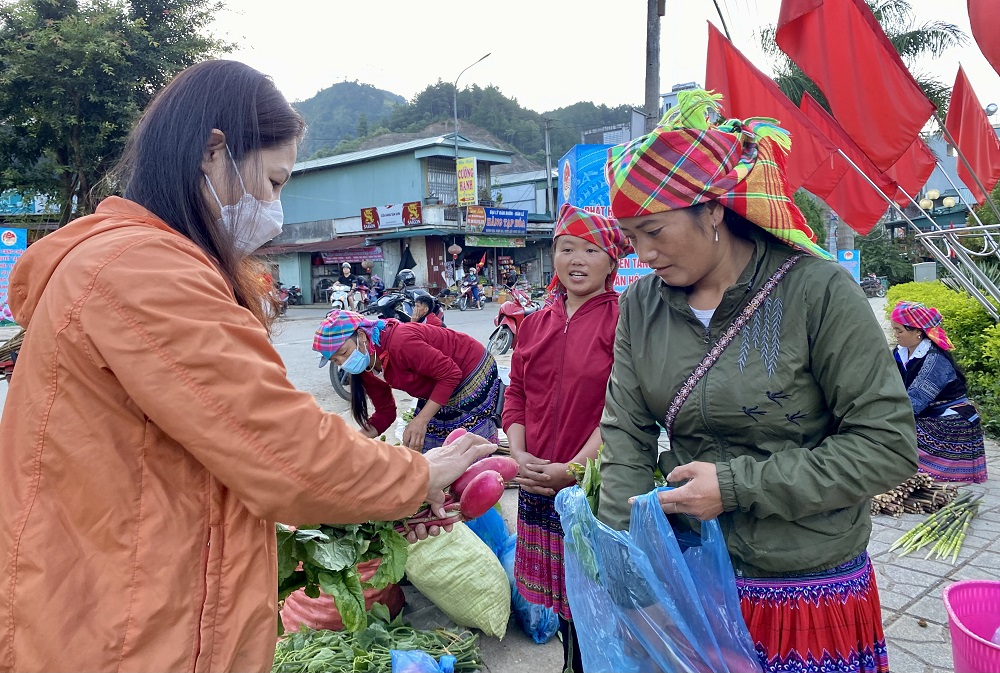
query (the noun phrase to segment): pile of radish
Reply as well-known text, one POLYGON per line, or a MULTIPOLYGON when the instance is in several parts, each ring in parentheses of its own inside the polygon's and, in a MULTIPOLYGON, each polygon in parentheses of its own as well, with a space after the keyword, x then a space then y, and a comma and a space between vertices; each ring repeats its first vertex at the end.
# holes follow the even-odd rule
MULTIPOLYGON (((519 465, 514 459, 502 456, 490 456, 476 462, 447 489, 444 507, 446 514, 445 518, 438 517, 429 507, 425 506, 415 514, 396 526, 396 530, 404 534, 409 533, 412 526, 423 524, 427 527, 452 523, 459 519, 471 520, 482 516, 500 500, 505 488, 505 482, 511 480, 518 474, 519 465)), ((457 429, 448 435, 445 441, 445 445, 451 444, 467 433, 465 429, 457 429)))

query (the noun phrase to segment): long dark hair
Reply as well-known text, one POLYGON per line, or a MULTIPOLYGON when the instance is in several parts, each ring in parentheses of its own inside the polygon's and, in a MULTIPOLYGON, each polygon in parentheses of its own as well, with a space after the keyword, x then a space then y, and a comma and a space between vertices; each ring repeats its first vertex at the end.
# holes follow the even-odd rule
POLYGON ((350 399, 352 418, 363 428, 371 427, 369 423, 370 418, 366 393, 363 382, 362 375, 356 374, 351 374, 351 401, 350 399))
MULTIPOLYGON (((232 159, 245 170, 247 156, 259 150, 283 145, 301 138, 305 128, 303 119, 288 103, 267 76, 241 62, 214 60, 193 65, 179 74, 157 95, 131 133, 114 176, 123 188, 124 197, 146 208, 193 242, 215 261, 224 277, 231 285, 237 302, 249 310, 268 328, 276 312, 264 308, 271 300, 271 288, 260 282, 265 273, 263 265, 237 250, 230 235, 215 223, 204 194, 205 178, 201 166, 212 129, 223 131, 232 159)), ((239 183, 234 170, 228 178, 235 189, 239 183)))

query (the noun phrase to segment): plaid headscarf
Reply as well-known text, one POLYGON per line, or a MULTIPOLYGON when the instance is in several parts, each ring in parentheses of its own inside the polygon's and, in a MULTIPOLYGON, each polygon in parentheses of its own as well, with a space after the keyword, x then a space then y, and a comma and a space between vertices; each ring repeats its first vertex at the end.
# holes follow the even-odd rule
MULTIPOLYGON (((615 279, 617 275, 617 260, 633 252, 632 248, 614 219, 610 219, 574 206, 566 202, 560 209, 558 220, 554 228, 553 240, 561 236, 570 235, 589 241, 600 248, 616 261, 615 268, 607 278, 605 286, 607 290, 613 289, 615 279)), ((565 288, 555 273, 547 289, 554 295, 565 294, 565 288)))
POLYGON ((324 367, 340 347, 359 329, 368 335, 371 343, 370 350, 376 345, 381 345, 381 332, 386 326, 386 321, 382 320, 377 321, 368 319, 355 312, 343 310, 339 310, 330 312, 317 329, 314 338, 312 349, 321 355, 319 366, 324 367))
POLYGON ((939 311, 933 307, 928 307, 921 303, 916 302, 900 301, 894 308, 891 315, 891 320, 902 325, 923 330, 931 341, 943 350, 951 350, 953 346, 941 325, 943 320, 939 311))
POLYGON ((771 119, 761 118, 723 120, 713 123, 708 118, 719 115, 721 95, 701 90, 679 92, 677 105, 668 112, 652 132, 609 150, 606 176, 610 187, 611 209, 616 218, 634 217, 684 208, 715 200, 791 246, 822 258, 831 258, 830 254, 816 244, 816 237, 793 200, 785 172, 785 158, 791 144, 788 134, 771 119))

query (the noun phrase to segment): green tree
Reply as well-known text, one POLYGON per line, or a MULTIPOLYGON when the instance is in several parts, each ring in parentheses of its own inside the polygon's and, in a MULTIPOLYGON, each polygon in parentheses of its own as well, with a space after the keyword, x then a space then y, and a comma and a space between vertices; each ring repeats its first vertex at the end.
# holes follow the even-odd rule
POLYGON ((861 275, 873 273, 877 276, 886 277, 892 285, 913 280, 912 263, 923 261, 914 248, 904 242, 893 242, 884 226, 880 224, 866 236, 860 236, 855 239, 860 255, 861 275))
MULTIPOLYGON (((988 202, 984 202, 983 205, 975 209, 975 212, 981 222, 985 225, 997 224, 997 218, 993 209, 988 202)), ((1000 206, 1000 182, 994 188, 989 198, 998 206, 1000 206)), ((968 226, 973 226, 977 224, 974 219, 970 217, 967 222, 968 226)))
MULTIPOLYGON (((940 80, 919 72, 913 72, 913 64, 919 59, 925 57, 937 58, 950 48, 966 45, 968 38, 956 25, 941 21, 933 21, 916 25, 911 4, 906 0, 865 0, 889 39, 913 74, 918 84, 930 100, 945 114, 950 96, 950 87, 940 80)), ((760 42, 765 52, 777 60, 775 80, 784 93, 798 105, 804 92, 808 92, 829 110, 826 100, 817 86, 778 47, 775 41, 776 27, 772 25, 762 29, 760 36, 760 42)))
POLYGON ((214 0, 94 0, 83 3, 73 0, 18 0, 0 6, 0 160, 7 166, 0 171, 0 191, 12 189, 25 194, 43 194, 56 200, 62 207, 60 224, 92 211, 104 193, 111 190, 104 179, 117 160, 131 126, 153 96, 172 76, 187 66, 230 47, 204 31, 222 4, 214 0))

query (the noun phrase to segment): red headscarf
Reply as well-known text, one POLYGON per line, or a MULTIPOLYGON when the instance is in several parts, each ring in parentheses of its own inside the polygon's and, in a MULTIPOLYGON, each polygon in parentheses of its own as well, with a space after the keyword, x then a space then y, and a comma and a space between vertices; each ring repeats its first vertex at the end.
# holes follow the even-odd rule
MULTIPOLYGON (((613 289, 618 266, 616 261, 634 251, 614 219, 610 219, 566 203, 561 207, 558 220, 554 229, 553 240, 565 235, 574 236, 588 241, 599 247, 616 262, 615 268, 606 280, 606 290, 613 289)), ((554 275, 548 287, 549 292, 556 295, 565 293, 565 289, 558 277, 554 275)))

